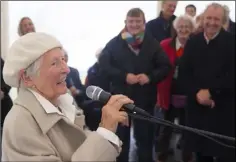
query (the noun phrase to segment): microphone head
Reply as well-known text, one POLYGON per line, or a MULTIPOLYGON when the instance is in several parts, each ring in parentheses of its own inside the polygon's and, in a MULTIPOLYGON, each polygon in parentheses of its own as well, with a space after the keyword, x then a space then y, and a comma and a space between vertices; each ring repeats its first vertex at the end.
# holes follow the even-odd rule
POLYGON ((104 90, 99 87, 95 86, 88 86, 86 89, 86 93, 87 97, 88 97, 93 100, 99 101, 99 99, 100 93, 104 90))

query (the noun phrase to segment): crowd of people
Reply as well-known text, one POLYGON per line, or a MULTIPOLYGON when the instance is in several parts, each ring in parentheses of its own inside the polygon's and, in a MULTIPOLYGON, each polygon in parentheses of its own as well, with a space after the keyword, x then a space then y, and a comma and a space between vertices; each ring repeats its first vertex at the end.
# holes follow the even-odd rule
MULTIPOLYGON (((203 13, 196 15, 198 9, 192 4, 185 6, 185 14, 178 16, 173 15, 179 1, 163 1, 162 9, 158 17, 148 22, 145 19, 145 13, 139 8, 131 8, 126 15, 124 28, 102 48, 96 52, 97 62, 88 69, 88 73, 84 85, 80 79, 79 71, 71 66, 67 70, 59 60, 54 63, 64 67, 65 80, 68 92, 73 98, 77 107, 81 108, 85 116, 86 127, 93 131, 98 130, 103 122, 103 109, 110 107, 116 103, 105 104, 95 101, 91 101, 85 94, 86 86, 95 85, 115 95, 122 94, 133 100, 123 99, 122 104, 133 102, 138 106, 152 115, 162 114, 164 119, 173 122, 178 118, 178 124, 200 129, 228 136, 235 137, 234 85, 235 43, 235 23, 229 18, 229 7, 216 3, 212 3, 207 6, 203 13)), ((117 128, 111 128, 122 142, 122 147, 117 158, 117 162, 124 162, 129 161, 130 140, 131 125, 134 130, 134 136, 137 148, 137 162, 153 162, 153 146, 157 154, 157 162, 166 162, 171 153, 170 145, 173 129, 162 125, 157 126, 142 120, 128 118, 124 125, 123 117, 117 128)), ((182 162, 193 162, 196 157, 196 162, 235 162, 235 149, 224 147, 205 138, 188 132, 183 132, 177 145, 182 151, 182 162)), ((48 156, 46 150, 52 151, 48 146, 39 144, 37 140, 50 140, 56 148, 56 154, 64 154, 60 158, 65 161, 70 158, 75 147, 80 144, 84 137, 76 142, 76 135, 70 136, 71 138, 65 145, 69 145, 67 152, 63 151, 63 145, 58 144, 60 140, 64 139, 63 131, 74 132, 68 128, 59 129, 58 124, 49 135, 41 135, 33 141, 40 145, 39 154, 48 156), (59 136, 55 137, 58 130, 59 136)), ((17 155, 14 151, 24 145, 19 141, 16 149, 9 140, 13 140, 11 134, 15 131, 5 127, 13 125, 7 117, 3 132, 3 149, 10 149, 9 153, 5 150, 6 158, 10 160, 18 157, 24 160, 23 154, 34 154, 31 156, 40 156, 31 149, 37 149, 36 144, 30 148, 23 147, 23 152, 17 150, 17 155)), ((1 97, 2 125, 13 104, 8 94, 11 87, 16 85, 20 90, 20 85, 3 78, 2 71, 1 76, 1 97)), ((28 42, 23 37, 29 33, 37 33, 32 20, 27 16, 20 20, 18 32, 23 41, 28 42)), ((50 94, 49 90, 54 90, 50 85, 50 80, 46 88, 36 80, 30 81, 29 76, 26 72, 21 74, 21 79, 28 87, 35 82, 32 88, 50 94)), ((45 51, 40 53, 40 56, 49 50, 62 46, 48 36, 37 35, 38 40, 51 40, 55 44, 43 45, 45 51)), ((106 143, 100 153, 95 153, 92 157, 104 155, 100 160, 112 159, 114 152, 110 149, 111 155, 106 155, 101 152, 110 148, 106 143)), ((16 63, 18 71, 28 67, 32 62, 24 67, 20 66, 17 60, 6 61, 7 67, 16 63)), ((26 96, 30 99, 34 100, 28 92, 18 90, 19 94, 26 96)), ((12 80, 13 72, 6 69, 5 75, 12 80)), ((63 50, 64 60, 66 64, 69 58, 65 48, 63 50)), ((24 112, 21 117, 25 117, 25 122, 33 122, 28 118, 28 113, 24 112)), ((77 160, 77 156, 85 157, 85 152, 82 151, 73 157, 77 160)), ((46 157, 37 157, 41 161, 54 160, 46 157)), ((37 113, 28 109, 29 104, 23 104, 30 113, 37 113)), ((10 116, 17 118, 17 109, 10 116)), ((49 129, 50 126, 45 124, 42 129, 49 129)), ((12 53, 18 52, 15 44, 12 53)), ((39 58, 39 53, 36 58, 30 58, 33 62, 39 58)), ((52 79, 52 77, 47 76, 42 80, 52 79)), ((27 101, 18 99, 19 104, 27 101)), ((3 70, 4 62, 1 58, 1 65, 3 70)), ((93 145, 103 145, 102 141, 93 145)), ((41 122, 39 117, 36 117, 37 122, 41 122)), ((95 136, 93 142, 98 142, 95 136)), ((47 60, 43 66, 47 67, 47 60)), ((90 159, 86 157, 78 160, 90 159)), ((38 95, 33 92, 37 99, 38 95)), ((27 129, 35 134, 33 130, 27 129)), ((59 119, 54 118, 54 122, 59 119)))

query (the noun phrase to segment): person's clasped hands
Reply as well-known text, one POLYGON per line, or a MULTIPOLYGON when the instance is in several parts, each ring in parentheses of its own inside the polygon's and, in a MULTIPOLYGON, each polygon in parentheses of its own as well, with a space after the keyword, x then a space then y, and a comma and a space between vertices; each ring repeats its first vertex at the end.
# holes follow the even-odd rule
POLYGON ((196 95, 197 102, 202 105, 209 106, 212 108, 216 107, 215 106, 215 104, 214 100, 211 99, 211 95, 208 89, 201 89, 196 95))
POLYGON ((128 73, 126 77, 126 82, 131 85, 136 84, 144 85, 149 83, 150 81, 149 77, 145 74, 140 74, 136 75, 131 73, 128 73))

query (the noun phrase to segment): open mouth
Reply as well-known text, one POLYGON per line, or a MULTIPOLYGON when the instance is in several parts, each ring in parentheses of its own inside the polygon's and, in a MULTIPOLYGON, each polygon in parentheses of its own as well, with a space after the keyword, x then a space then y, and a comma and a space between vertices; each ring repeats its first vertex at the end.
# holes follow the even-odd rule
POLYGON ((61 81, 57 82, 57 85, 64 84, 66 84, 65 80, 67 79, 65 78, 64 77, 61 81))

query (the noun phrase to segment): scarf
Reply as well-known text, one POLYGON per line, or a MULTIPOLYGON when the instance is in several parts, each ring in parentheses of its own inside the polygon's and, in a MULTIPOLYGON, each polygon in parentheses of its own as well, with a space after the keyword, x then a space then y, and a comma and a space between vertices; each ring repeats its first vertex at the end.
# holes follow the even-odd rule
POLYGON ((121 35, 122 39, 126 41, 130 47, 134 49, 135 50, 139 50, 144 38, 144 31, 141 32, 135 35, 135 36, 129 33, 125 27, 121 32, 121 35))
POLYGON ((176 55, 179 59, 183 54, 184 48, 182 47, 181 47, 176 51, 176 55))

